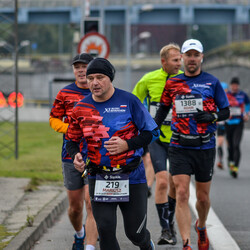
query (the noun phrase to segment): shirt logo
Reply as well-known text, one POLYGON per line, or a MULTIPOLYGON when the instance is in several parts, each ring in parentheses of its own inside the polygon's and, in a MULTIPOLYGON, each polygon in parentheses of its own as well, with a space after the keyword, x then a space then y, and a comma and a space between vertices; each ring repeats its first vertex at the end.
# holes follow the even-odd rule
POLYGON ((127 105, 120 105, 120 107, 116 107, 106 108, 105 109, 103 113, 122 113, 126 112, 126 109, 127 105))
POLYGON ((193 87, 196 88, 209 88, 211 87, 206 85, 211 85, 211 83, 207 83, 205 84, 193 84, 193 87))

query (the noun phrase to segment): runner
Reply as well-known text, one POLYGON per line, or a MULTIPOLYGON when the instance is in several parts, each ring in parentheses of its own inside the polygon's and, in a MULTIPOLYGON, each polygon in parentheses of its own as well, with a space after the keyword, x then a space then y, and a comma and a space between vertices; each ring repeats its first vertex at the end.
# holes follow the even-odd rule
MULTIPOLYGON (((161 127, 161 137, 149 145, 149 149, 155 173, 156 182, 155 191, 155 203, 158 214, 161 227, 161 235, 157 243, 158 245, 169 244, 175 245, 177 243, 176 234, 174 226, 175 200, 175 191, 171 180, 171 176, 167 171, 168 149, 169 144, 172 133, 170 128, 171 116, 168 116, 161 127)), ((171 43, 161 48, 160 55, 162 67, 154 71, 148 73, 143 76, 136 85, 133 92, 142 102, 148 95, 149 101, 149 109, 153 119, 160 104, 160 99, 167 79, 177 74, 182 73, 180 70, 181 64, 181 54, 179 45, 171 43)))
POLYGON ((249 115, 250 105, 249 98, 246 93, 239 88, 240 82, 238 77, 233 77, 230 84, 230 89, 227 93, 228 98, 230 106, 230 118, 226 122, 226 136, 228 144, 228 159, 229 169, 230 173, 233 178, 237 178, 238 174, 240 158, 241 156, 240 145, 244 128, 244 122, 247 122, 249 119, 249 115))
POLYGON ((162 104, 157 112, 155 120, 159 127, 161 125, 173 104, 172 120, 171 122, 172 136, 169 149, 170 169, 175 187, 176 191, 176 217, 179 229, 183 242, 183 249, 186 250, 192 249, 190 236, 191 222, 191 215, 189 205, 189 187, 192 173, 195 177, 196 193, 197 200, 196 207, 198 214, 198 219, 195 224, 195 228, 198 234, 198 250, 209 250, 209 241, 206 230, 206 221, 210 206, 210 200, 209 195, 215 157, 215 141, 216 121, 226 120, 229 116, 229 104, 225 93, 218 79, 211 75, 201 70, 201 66, 203 59, 203 47, 199 40, 189 39, 183 43, 181 50, 184 64, 184 74, 181 74, 167 80, 161 99, 162 104))
MULTIPOLYGON (((150 198, 152 194, 152 188, 155 178, 154 168, 153 167, 151 158, 150 153, 148 147, 148 146, 144 147, 143 148, 143 152, 142 159, 144 164, 146 176, 148 188, 148 198, 150 198)), ((143 102, 143 103, 147 110, 149 110, 149 102, 148 97, 146 97, 143 102)))
POLYGON ((150 198, 152 194, 152 188, 155 178, 154 168, 153 167, 149 150, 148 149, 148 145, 147 147, 143 147, 143 152, 142 159, 144 164, 146 176, 148 189, 148 198, 150 198))
MULTIPOLYGON (((221 122, 217 122, 217 152, 218 158, 217 167, 222 170, 223 168, 224 170, 223 157, 224 155, 223 150, 223 146, 224 144, 226 131, 225 126, 225 121, 219 121, 221 122)), ((228 84, 225 82, 221 82, 221 84, 225 92, 227 92, 228 88, 228 84)))
POLYGON ((50 125, 55 131, 63 134, 62 157, 62 166, 64 181, 64 185, 67 190, 67 194, 69 202, 68 215, 72 225, 76 232, 74 238, 75 238, 72 249, 84 249, 84 241, 86 235, 86 250, 94 250, 98 235, 95 221, 93 216, 89 194, 89 188, 87 179, 82 178, 81 174, 75 169, 72 159, 66 152, 66 141, 65 136, 69 123, 69 117, 71 114, 75 104, 86 96, 90 94, 90 91, 87 86, 86 73, 87 65, 93 58, 91 55, 83 53, 74 57, 72 62, 72 66, 76 81, 62 88, 57 95, 50 113, 50 125), (83 212, 84 202, 85 200, 87 215, 85 228, 83 225, 83 212))
POLYGON ((121 210, 124 223, 125 233, 132 243, 137 246, 142 250, 155 249, 149 233, 146 227, 147 217, 147 186, 144 166, 141 158, 143 151, 142 147, 159 137, 159 131, 156 124, 142 103, 132 94, 114 87, 112 83, 115 74, 115 70, 112 64, 107 60, 103 58, 96 58, 88 65, 87 72, 87 81, 92 94, 85 98, 76 105, 73 111, 66 138, 70 140, 67 144, 67 149, 74 161, 75 166, 79 172, 84 172, 87 168, 89 181, 91 202, 94 215, 96 221, 100 239, 100 248, 107 250, 116 250, 120 249, 116 236, 117 210, 118 205, 121 210), (80 153, 78 144, 82 139, 86 140, 88 149, 87 155, 80 153))

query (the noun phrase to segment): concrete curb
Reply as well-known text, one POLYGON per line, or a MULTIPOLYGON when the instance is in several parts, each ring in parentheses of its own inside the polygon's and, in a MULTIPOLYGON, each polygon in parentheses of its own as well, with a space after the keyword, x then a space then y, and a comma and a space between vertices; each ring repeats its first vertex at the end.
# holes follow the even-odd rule
POLYGON ((20 232, 8 245, 5 249, 6 250, 26 250, 31 248, 34 244, 44 233, 47 228, 51 227, 54 223, 54 222, 61 213, 64 212, 68 205, 68 201, 66 192, 63 191, 63 192, 58 195, 54 200, 49 203, 40 211, 36 217, 35 216, 34 222, 32 227, 26 227, 22 230, 20 232))

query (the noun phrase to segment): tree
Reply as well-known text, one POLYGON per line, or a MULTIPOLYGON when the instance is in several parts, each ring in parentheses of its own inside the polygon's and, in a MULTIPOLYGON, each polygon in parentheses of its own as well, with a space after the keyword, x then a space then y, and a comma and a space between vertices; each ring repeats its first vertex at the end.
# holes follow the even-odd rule
POLYGON ((191 34, 192 38, 197 39, 201 41, 204 47, 204 51, 206 52, 210 50, 221 46, 226 44, 227 42, 227 26, 225 25, 193 25, 192 27, 191 34))

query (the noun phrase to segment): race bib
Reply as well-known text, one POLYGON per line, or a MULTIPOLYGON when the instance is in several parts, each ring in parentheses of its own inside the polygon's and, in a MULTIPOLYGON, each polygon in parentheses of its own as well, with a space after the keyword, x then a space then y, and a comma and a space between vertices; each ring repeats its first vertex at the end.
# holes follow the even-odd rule
POLYGON ((96 177, 95 189, 94 194, 94 201, 99 202, 128 202, 129 200, 129 174, 113 174, 115 175, 107 174, 97 174, 96 177))
MULTIPOLYGON (((149 111, 153 119, 154 118, 155 118, 158 108, 159 110, 160 104, 159 102, 151 102, 150 105, 149 111)), ((172 116, 172 108, 171 108, 167 116, 163 122, 162 124, 165 125, 169 125, 171 124, 172 116)))
POLYGON ((198 112, 197 109, 202 110, 203 110, 203 103, 202 96, 199 94, 188 94, 186 95, 177 95, 175 100, 176 114, 178 118, 186 118, 193 117, 194 114, 198 112))
POLYGON ((241 108, 239 107, 230 107, 230 115, 233 116, 241 116, 241 108))

